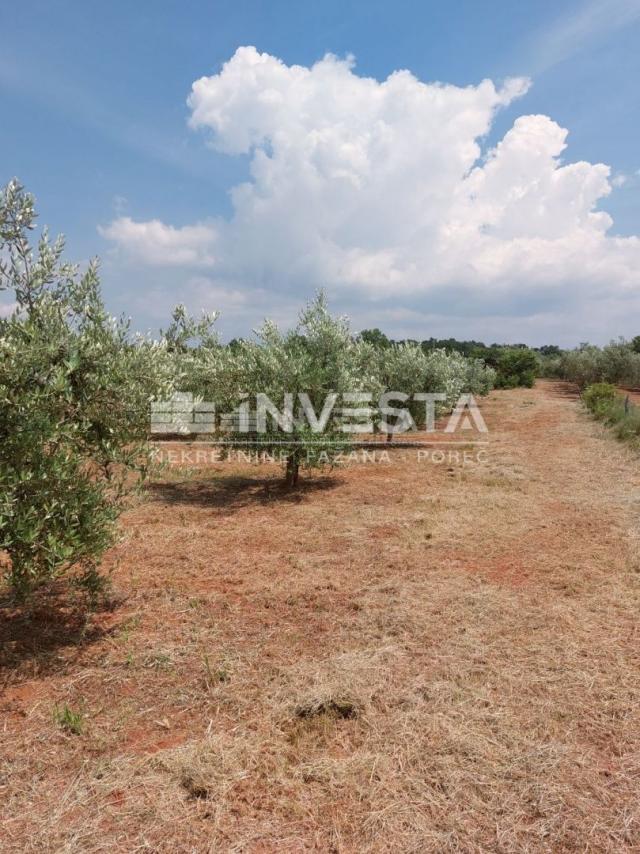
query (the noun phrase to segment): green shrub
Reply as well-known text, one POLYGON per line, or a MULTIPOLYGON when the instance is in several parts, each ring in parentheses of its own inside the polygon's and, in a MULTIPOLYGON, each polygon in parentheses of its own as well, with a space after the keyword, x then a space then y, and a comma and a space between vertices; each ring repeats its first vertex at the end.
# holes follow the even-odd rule
POLYGON ((497 373, 496 386, 500 388, 508 388, 525 387, 530 388, 534 385, 536 376, 539 370, 539 364, 538 359, 534 351, 524 348, 510 348, 502 350, 497 359, 496 367, 497 373))
POLYGON ((610 410, 619 398, 618 392, 615 386, 608 383, 601 382, 592 384, 586 387, 582 394, 582 399, 586 407, 593 413, 599 417, 604 417, 608 410, 610 410))

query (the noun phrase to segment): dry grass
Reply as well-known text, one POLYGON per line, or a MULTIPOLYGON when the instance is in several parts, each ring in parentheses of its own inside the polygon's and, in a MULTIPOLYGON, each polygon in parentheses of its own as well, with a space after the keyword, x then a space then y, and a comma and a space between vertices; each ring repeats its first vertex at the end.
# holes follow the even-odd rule
POLYGON ((0 701, 0 849, 10 851, 381 851, 423 852, 622 851, 639 849, 640 665, 637 631, 640 596, 638 461, 583 415, 563 386, 543 382, 536 390, 495 393, 484 407, 492 431, 488 463, 474 466, 416 464, 414 452, 394 451, 392 464, 350 467, 291 496, 269 481, 270 468, 215 466, 206 476, 170 474, 126 520, 127 538, 110 556, 115 588, 126 600, 86 622, 70 607, 55 626, 45 604, 29 618, 8 610, 0 630, 3 695, 0 701), (83 713, 82 734, 71 734, 57 724, 52 709, 66 705, 83 713))

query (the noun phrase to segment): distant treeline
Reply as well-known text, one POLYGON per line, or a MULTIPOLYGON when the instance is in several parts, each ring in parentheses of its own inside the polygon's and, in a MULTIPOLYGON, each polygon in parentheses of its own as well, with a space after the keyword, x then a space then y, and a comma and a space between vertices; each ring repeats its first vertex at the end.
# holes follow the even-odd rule
POLYGON ((487 345, 483 342, 472 340, 460 341, 454 338, 438 339, 433 337, 420 341, 413 339, 394 340, 387 337, 380 329, 375 328, 361 331, 360 338, 381 349, 391 348, 400 344, 410 344, 420 346, 425 353, 440 349, 457 352, 466 357, 474 359, 481 359, 496 372, 495 386, 499 388, 531 387, 541 369, 540 356, 561 354, 560 348, 550 345, 537 349, 533 349, 524 344, 508 345, 495 344, 487 345))
POLYGON ((457 352, 469 358, 482 359, 485 364, 497 371, 495 384, 497 388, 532 387, 536 377, 544 377, 562 379, 572 382, 583 388, 593 383, 603 382, 626 386, 640 386, 640 335, 628 340, 620 338, 603 347, 582 343, 576 348, 564 350, 557 345, 549 344, 534 348, 521 344, 488 344, 474 340, 441 339, 432 337, 421 341, 414 339, 393 340, 388 337, 378 328, 362 330, 359 337, 381 349, 391 348, 398 344, 407 343, 420 346, 426 353, 438 349, 457 352))
POLYGON ((390 347, 395 344, 408 343, 420 345, 425 352, 440 348, 457 351, 466 356, 477 358, 493 357, 507 349, 512 350, 531 350, 542 355, 558 355, 562 352, 561 348, 555 345, 546 345, 539 348, 531 348, 525 344, 501 344, 495 343, 488 345, 483 342, 472 340, 458 340, 454 338, 445 338, 441 339, 432 337, 421 341, 414 339, 403 339, 397 340, 389 338, 378 328, 364 330, 360 333, 360 337, 378 347, 390 347))

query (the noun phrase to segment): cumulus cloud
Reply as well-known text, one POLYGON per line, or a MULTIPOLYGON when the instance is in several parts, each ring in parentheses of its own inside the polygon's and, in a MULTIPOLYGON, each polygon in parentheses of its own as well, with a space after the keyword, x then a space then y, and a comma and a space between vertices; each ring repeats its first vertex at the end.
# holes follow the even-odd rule
POLYGON ((608 236, 613 220, 597 206, 613 189, 608 165, 563 161, 568 132, 544 115, 521 115, 493 150, 482 149, 496 113, 527 92, 529 80, 516 78, 497 86, 489 80, 467 87, 422 82, 408 71, 397 71, 382 82, 356 74, 353 58, 341 59, 328 55, 311 67, 291 66, 252 47, 241 47, 218 73, 195 81, 189 100, 191 127, 205 131, 210 145, 220 153, 250 156, 250 179, 232 189, 233 214, 230 219, 176 228, 158 221, 136 222, 127 217, 116 220, 101 233, 140 259, 153 263, 209 267, 208 275, 236 288, 255 287, 305 295, 318 286, 362 300, 404 299, 409 304, 421 298, 441 306, 449 295, 472 300, 489 315, 501 301, 521 302, 528 295, 557 301, 559 293, 578 290, 584 295, 627 293, 639 284, 640 239, 608 236))
POLYGON ((216 239, 216 229, 211 225, 202 223, 175 228, 158 220, 143 222, 135 222, 129 217, 120 217, 105 227, 99 227, 100 234, 116 243, 136 259, 150 265, 201 266, 211 266, 216 262, 213 250, 216 239))

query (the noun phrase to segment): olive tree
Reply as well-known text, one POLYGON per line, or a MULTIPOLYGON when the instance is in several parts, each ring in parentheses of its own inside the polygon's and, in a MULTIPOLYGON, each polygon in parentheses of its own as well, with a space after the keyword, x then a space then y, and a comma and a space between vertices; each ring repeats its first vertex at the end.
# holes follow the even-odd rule
POLYGON ((583 343, 577 348, 565 352, 562 357, 561 376, 565 379, 575 383, 582 389, 591 384, 604 381, 604 368, 602 358, 602 351, 596 346, 583 343))
POLYGON ((107 314, 101 296, 97 264, 92 262, 83 273, 63 260, 64 240, 50 241, 44 230, 35 250, 28 239, 35 226, 34 200, 15 179, 0 192, 0 289, 14 293, 15 311, 0 323, 0 549, 9 554, 8 582, 21 595, 73 568, 88 586, 99 584, 98 560, 113 540, 116 522, 126 496, 145 474, 149 460, 146 448, 150 400, 170 391, 170 373, 165 346, 131 337, 128 323, 107 314))
POLYGON ((316 467, 331 463, 350 446, 352 434, 370 430, 371 407, 379 389, 371 344, 353 338, 347 319, 331 317, 322 293, 301 312, 298 325, 290 332, 283 332, 268 320, 257 332, 254 340, 237 342, 233 348, 223 348, 218 354, 217 366, 212 366, 217 404, 237 409, 239 421, 229 440, 233 447, 252 447, 283 460, 286 468, 286 482, 290 487, 297 484, 300 467, 316 467), (353 417, 348 419, 342 403, 349 403, 351 395, 353 406, 347 406, 353 417))

